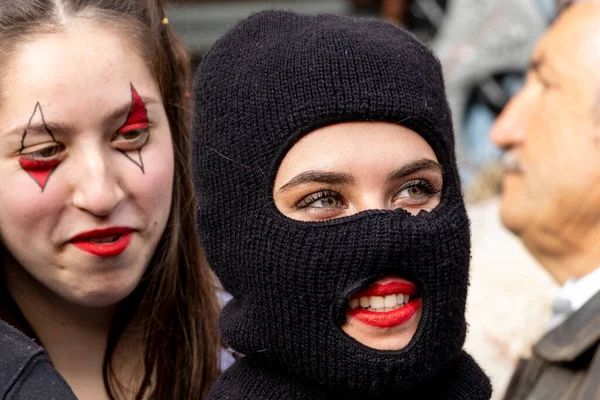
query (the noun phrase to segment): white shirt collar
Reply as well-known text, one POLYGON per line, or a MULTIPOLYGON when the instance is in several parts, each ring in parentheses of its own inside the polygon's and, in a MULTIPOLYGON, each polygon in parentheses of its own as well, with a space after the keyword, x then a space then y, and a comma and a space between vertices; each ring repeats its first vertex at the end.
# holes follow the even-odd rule
POLYGON ((549 328, 552 329, 564 321, 572 312, 576 311, 591 299, 596 293, 600 292, 600 265, 599 267, 578 280, 572 279, 567 280, 564 285, 556 290, 553 300, 552 315, 550 321, 549 328))

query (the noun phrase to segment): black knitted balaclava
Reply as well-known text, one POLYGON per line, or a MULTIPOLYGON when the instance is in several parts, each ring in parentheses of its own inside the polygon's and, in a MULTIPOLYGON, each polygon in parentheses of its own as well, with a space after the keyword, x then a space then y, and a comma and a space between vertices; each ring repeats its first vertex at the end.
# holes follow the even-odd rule
POLYGON ((466 331, 464 316, 470 252, 469 224, 463 203, 455 161, 453 133, 439 62, 425 47, 403 30, 382 22, 327 15, 305 16, 277 10, 254 14, 237 25, 214 45, 198 69, 195 90, 195 121, 192 142, 193 171, 198 204, 197 221, 199 235, 210 264, 233 299, 223 309, 219 327, 225 343, 247 356, 225 373, 212 398, 317 399, 335 393, 358 398, 394 396, 425 385, 448 372, 464 356, 472 381, 462 386, 484 385, 473 393, 489 393, 489 383, 471 359, 461 353, 466 331), (419 133, 432 147, 444 171, 441 203, 432 211, 413 216, 403 210, 373 210, 323 222, 302 222, 283 217, 274 204, 272 192, 277 170, 287 151, 304 135, 320 127, 341 122, 372 120, 398 123, 419 133), (418 285, 423 311, 417 332, 408 346, 398 351, 372 350, 342 332, 349 296, 382 276, 403 276, 418 285))

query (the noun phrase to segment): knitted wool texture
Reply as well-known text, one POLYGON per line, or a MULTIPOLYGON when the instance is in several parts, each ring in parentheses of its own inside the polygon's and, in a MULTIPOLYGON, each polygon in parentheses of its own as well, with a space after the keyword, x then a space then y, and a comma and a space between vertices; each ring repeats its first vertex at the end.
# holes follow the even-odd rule
POLYGON ((308 16, 272 10, 253 15, 237 25, 213 46, 197 72, 195 91, 195 120, 192 142, 193 175, 198 203, 197 220, 198 232, 210 264, 233 299, 223 308, 219 328, 226 343, 247 357, 225 373, 210 398, 253 399, 304 399, 333 398, 343 392, 347 398, 382 398, 404 393, 447 374, 447 368, 454 363, 454 371, 468 371, 469 379, 460 384, 460 394, 440 398, 489 398, 489 382, 474 362, 461 351, 467 329, 464 317, 470 250, 469 224, 463 204, 455 160, 453 132, 439 63, 429 51, 406 32, 382 22, 326 15, 308 16), (317 128, 341 122, 372 120, 399 123, 419 133, 431 146, 444 169, 442 199, 436 209, 413 216, 402 210, 370 210, 348 217, 322 222, 299 222, 283 216, 273 204, 273 183, 281 160, 298 139, 317 128), (348 337, 340 328, 344 322, 348 298, 359 289, 385 275, 403 276, 416 284, 422 297, 423 313, 416 334, 406 348, 398 351, 382 351, 369 348, 348 337), (458 360, 467 360, 463 369, 456 367, 458 360), (464 397, 465 387, 472 392, 464 397))

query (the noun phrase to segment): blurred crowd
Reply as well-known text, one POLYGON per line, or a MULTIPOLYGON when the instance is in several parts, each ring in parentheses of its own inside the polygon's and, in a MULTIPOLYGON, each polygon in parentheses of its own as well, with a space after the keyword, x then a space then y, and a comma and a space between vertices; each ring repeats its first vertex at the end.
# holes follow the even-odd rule
POLYGON ((186 41, 197 63, 216 37, 239 19, 254 11, 275 7, 315 13, 330 12, 351 15, 379 17, 406 28, 431 47, 440 59, 444 68, 448 98, 453 111, 459 163, 468 198, 475 201, 489 198, 499 191, 498 163, 502 152, 488 139, 493 121, 508 101, 522 86, 531 53, 537 40, 558 14, 565 1, 555 0, 353 0, 306 1, 290 0, 277 1, 243 0, 172 0, 168 10, 174 27, 186 41))

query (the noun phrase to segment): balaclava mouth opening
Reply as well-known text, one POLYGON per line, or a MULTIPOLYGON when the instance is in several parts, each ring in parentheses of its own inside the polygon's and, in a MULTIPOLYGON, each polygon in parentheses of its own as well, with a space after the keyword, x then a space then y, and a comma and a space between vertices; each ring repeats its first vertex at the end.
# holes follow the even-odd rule
POLYGON ((470 252, 470 234, 455 161, 453 132, 439 61, 407 32, 384 22, 327 15, 307 16, 281 11, 258 12, 238 24, 214 45, 198 69, 195 88, 195 121, 192 140, 193 175, 198 203, 197 228, 209 263, 233 299, 223 308, 219 326, 224 342, 245 355, 244 364, 328 391, 351 393, 359 398, 401 393, 440 375, 461 353, 466 331, 465 310, 470 252), (347 217, 321 222, 301 222, 286 217, 277 210, 271 193, 278 167, 288 150, 303 136, 320 127, 348 121, 381 121, 398 123, 417 132, 430 144, 443 168, 442 202, 433 210, 413 216, 403 210, 369 210, 347 217), (415 336, 404 349, 396 351, 375 350, 361 344, 341 331, 349 294, 358 288, 389 274, 406 278, 417 284, 422 300, 423 313, 415 336))

